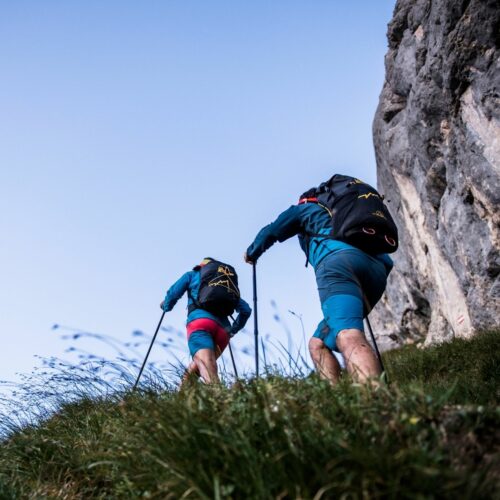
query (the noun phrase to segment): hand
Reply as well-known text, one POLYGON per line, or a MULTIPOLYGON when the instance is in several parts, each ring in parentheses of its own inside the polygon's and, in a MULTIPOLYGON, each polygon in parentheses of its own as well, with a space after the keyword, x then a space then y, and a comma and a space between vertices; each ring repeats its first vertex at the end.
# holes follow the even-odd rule
POLYGON ((232 316, 231 317, 231 318, 233 322, 230 326, 228 332, 230 338, 232 338, 237 334, 239 330, 236 330, 235 332, 235 322, 232 316))
POLYGON ((164 301, 165 303, 164 299, 160 304, 160 308, 163 310, 165 310, 164 307, 164 301))
POLYGON ((253 264, 254 263, 252 259, 250 258, 246 252, 245 251, 243 258, 244 256, 244 261, 249 264, 253 264))

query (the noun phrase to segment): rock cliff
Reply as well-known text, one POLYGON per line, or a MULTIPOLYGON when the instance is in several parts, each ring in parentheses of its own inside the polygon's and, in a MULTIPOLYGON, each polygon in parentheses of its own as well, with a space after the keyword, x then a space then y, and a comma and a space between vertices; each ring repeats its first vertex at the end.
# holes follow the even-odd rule
POLYGON ((424 340, 428 343, 445 340, 454 336, 469 337, 479 330, 498 326, 500 314, 500 208, 500 42, 500 4, 495 0, 398 0, 388 30, 389 49, 385 59, 386 77, 373 125, 379 189, 384 193, 400 231, 401 245, 395 257, 395 269, 390 278, 386 295, 373 313, 373 322, 382 347, 386 349, 408 341, 424 340))

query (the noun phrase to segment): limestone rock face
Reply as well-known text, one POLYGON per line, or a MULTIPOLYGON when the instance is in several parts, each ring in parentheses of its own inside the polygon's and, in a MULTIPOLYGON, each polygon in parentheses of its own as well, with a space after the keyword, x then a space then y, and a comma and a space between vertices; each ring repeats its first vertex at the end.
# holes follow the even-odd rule
POLYGON ((400 232, 400 250, 394 255, 395 267, 390 277, 387 292, 372 314, 374 326, 382 348, 387 349, 408 341, 425 340, 425 344, 454 337, 469 337, 479 330, 498 326, 500 314, 500 70, 500 4, 493 0, 398 0, 388 30, 389 49, 385 59, 386 77, 373 125, 379 189, 385 195, 400 232))

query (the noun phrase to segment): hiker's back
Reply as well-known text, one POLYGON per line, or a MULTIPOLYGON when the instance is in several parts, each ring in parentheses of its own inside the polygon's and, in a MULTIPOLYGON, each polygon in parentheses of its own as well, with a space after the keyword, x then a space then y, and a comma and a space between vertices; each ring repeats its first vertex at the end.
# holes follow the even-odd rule
POLYGON ((234 267, 219 261, 213 259, 202 266, 195 267, 195 272, 199 272, 199 288, 196 294, 191 293, 191 297, 190 312, 195 309, 200 308, 222 318, 229 316, 233 313, 240 299, 240 292, 238 286, 238 277, 234 267))
POLYGON ((320 233, 328 234, 331 227, 331 217, 327 211, 316 203, 309 203, 305 204, 299 204, 298 207, 300 211, 300 215, 303 226, 304 232, 312 234, 320 233))
POLYGON ((345 242, 358 248, 371 255, 396 252, 398 245, 398 233, 396 225, 384 201, 384 197, 376 189, 356 178, 340 174, 336 174, 317 188, 315 196, 316 202, 327 210, 331 217, 332 225, 329 237, 336 240, 345 242))
POLYGON ((277 241, 282 242, 297 235, 308 262, 312 264, 315 269, 328 254, 341 251, 362 252, 378 259, 385 252, 393 252, 397 247, 397 229, 383 201, 383 197, 372 187, 352 177, 336 174, 328 181, 301 194, 298 205, 293 205, 279 215, 275 221, 263 227, 247 250, 246 255, 249 261, 256 261, 260 256, 264 252, 277 241))
POLYGON ((397 229, 392 218, 383 201, 384 199, 373 187, 353 177, 337 174, 317 187, 310 189, 301 195, 299 202, 301 208, 302 231, 299 235, 301 246, 309 262, 315 267, 329 254, 333 252, 356 249, 372 256, 393 252, 397 248, 398 238, 397 229))

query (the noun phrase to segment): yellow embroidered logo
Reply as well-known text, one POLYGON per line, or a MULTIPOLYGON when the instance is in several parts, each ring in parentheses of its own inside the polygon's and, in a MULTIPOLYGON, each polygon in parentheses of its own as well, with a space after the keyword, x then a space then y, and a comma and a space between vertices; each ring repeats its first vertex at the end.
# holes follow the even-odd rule
POLYGON ((358 195, 358 199, 361 198, 367 199, 371 196, 373 196, 379 198, 381 197, 375 193, 370 192, 359 196, 358 195))
POLYGON ((221 265, 220 267, 219 265, 217 272, 222 274, 226 276, 234 276, 234 272, 233 274, 228 267, 221 265))
POLYGON ((222 279, 216 280, 218 281, 212 280, 213 281, 209 282, 209 286, 221 286, 226 288, 230 291, 232 290, 230 284, 229 280, 222 279))
POLYGON ((231 278, 231 277, 236 275, 227 267, 223 265, 219 266, 217 271, 220 275, 213 279, 207 284, 211 287, 223 287, 229 292, 239 295, 237 286, 236 285, 231 278))
POLYGON ((386 216, 382 213, 384 212, 378 211, 376 211, 371 214, 385 219, 386 219, 386 216))

